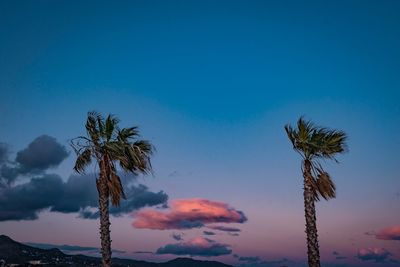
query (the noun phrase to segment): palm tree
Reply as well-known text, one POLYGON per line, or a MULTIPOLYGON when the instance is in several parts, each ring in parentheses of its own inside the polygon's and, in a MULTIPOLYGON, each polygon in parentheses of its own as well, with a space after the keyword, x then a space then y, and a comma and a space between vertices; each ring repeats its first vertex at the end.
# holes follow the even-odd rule
POLYGON ((83 173, 85 169, 94 159, 99 168, 100 173, 96 180, 96 184, 99 198, 100 230, 102 262, 103 267, 107 267, 111 266, 111 243, 110 234, 109 203, 110 199, 112 205, 119 206, 121 199, 125 197, 123 187, 118 173, 117 164, 125 171, 135 174, 152 172, 150 157, 153 152, 153 147, 148 141, 142 140, 138 140, 139 134, 137 127, 118 129, 119 120, 111 114, 105 119, 99 114, 95 112, 89 112, 87 117, 86 128, 87 136, 80 136, 72 140, 71 144, 76 153, 77 157, 74 168, 77 173, 83 173))
POLYGON ((343 153, 347 151, 347 146, 346 144, 347 136, 344 132, 316 126, 311 121, 306 121, 301 117, 297 123, 297 129, 293 129, 290 125, 286 125, 285 129, 288 136, 293 145, 293 149, 301 155, 302 159, 302 169, 304 181, 304 199, 306 227, 308 254, 308 262, 310 267, 320 267, 320 260, 316 219, 315 202, 322 197, 327 200, 336 197, 336 188, 329 174, 323 168, 320 163, 320 159, 331 159, 337 162, 335 155, 339 153, 343 153))

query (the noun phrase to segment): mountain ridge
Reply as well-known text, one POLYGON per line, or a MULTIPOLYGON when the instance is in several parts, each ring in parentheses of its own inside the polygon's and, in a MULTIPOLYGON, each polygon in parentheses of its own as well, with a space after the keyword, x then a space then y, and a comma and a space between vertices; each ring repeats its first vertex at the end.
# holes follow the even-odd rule
MULTIPOLYGON (((38 248, 23 244, 16 241, 5 235, 0 235, 0 266, 1 264, 1 260, 5 261, 5 266, 8 266, 12 264, 18 264, 18 266, 56 266, 60 267, 65 266, 74 266, 78 267, 91 266, 101 266, 101 259, 97 257, 92 257, 80 254, 76 255, 67 255, 57 248, 45 249, 38 248)), ((156 263, 129 259, 113 258, 113 266, 116 267, 194 267, 234 267, 217 261, 202 261, 189 258, 178 257, 178 258, 162 263, 156 263)))

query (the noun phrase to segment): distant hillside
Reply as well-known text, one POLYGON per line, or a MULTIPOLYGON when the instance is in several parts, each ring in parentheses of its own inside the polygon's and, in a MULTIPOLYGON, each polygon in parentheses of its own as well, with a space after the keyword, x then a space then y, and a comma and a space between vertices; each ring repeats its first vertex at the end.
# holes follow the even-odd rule
MULTIPOLYGON (((42 249, 33 247, 19 243, 4 235, 0 235, 0 260, 4 260, 7 266, 13 264, 18 264, 18 266, 73 266, 77 267, 92 266, 100 266, 101 261, 100 258, 86 256, 84 255, 66 255, 58 249, 42 249)), ((214 261, 200 261, 187 258, 179 258, 163 263, 155 263, 125 259, 113 258, 113 266, 116 267, 233 267, 229 265, 214 261)))

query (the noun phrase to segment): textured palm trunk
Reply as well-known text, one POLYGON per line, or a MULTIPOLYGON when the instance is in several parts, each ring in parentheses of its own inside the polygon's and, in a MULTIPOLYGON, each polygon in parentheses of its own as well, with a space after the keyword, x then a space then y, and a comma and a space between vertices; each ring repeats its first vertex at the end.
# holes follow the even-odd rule
POLYGON ((102 267, 111 267, 111 246, 110 231, 109 208, 109 191, 107 183, 107 179, 104 164, 102 161, 100 168, 100 178, 96 181, 99 197, 100 226, 101 249, 102 259, 102 267))
POLYGON ((316 215, 314 195, 313 189, 311 181, 312 181, 311 170, 311 162, 305 159, 304 164, 303 174, 304 180, 304 204, 305 208, 306 230, 307 237, 308 257, 308 262, 310 267, 320 267, 320 260, 318 240, 318 236, 316 222, 316 215))

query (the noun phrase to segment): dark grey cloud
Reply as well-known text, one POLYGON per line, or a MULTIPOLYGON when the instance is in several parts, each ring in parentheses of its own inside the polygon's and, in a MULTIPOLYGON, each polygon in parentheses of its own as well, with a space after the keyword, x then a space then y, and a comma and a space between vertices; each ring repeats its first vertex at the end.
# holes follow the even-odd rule
POLYGON ((176 233, 172 233, 171 237, 175 240, 178 241, 184 240, 183 239, 183 234, 176 233))
MULTIPOLYGON (((110 206, 110 214, 116 217, 122 216, 126 214, 134 211, 144 207, 149 207, 153 206, 164 205, 168 200, 168 196, 165 192, 161 191, 157 192, 151 192, 147 186, 141 184, 135 185, 131 184, 125 187, 125 191, 127 199, 122 200, 119 207, 110 206)), ((97 203, 98 199, 97 195, 96 186, 91 186, 94 188, 90 198, 84 197, 82 201, 89 204, 85 206, 78 206, 76 205, 71 208, 80 208, 79 217, 87 219, 95 219, 99 218, 99 212, 90 210, 84 208, 91 207, 97 207, 97 203)), ((94 176, 93 179, 88 179, 94 182, 94 176)), ((76 192, 75 190, 72 192, 76 192)))
POLYGON ((211 231, 203 231, 203 234, 206 235, 210 236, 215 235, 215 233, 211 231))
POLYGON ((154 252, 146 251, 134 251, 131 253, 138 254, 154 254, 154 252))
POLYGON ((82 210, 87 207, 98 207, 98 194, 95 181, 96 179, 93 174, 88 174, 86 175, 71 175, 67 181, 63 185, 62 191, 61 193, 63 197, 53 203, 51 207, 51 211, 59 212, 64 213, 71 213, 78 212, 82 210))
POLYGON ((367 261, 384 262, 389 259, 389 258, 392 254, 387 250, 383 248, 362 248, 364 249, 359 249, 357 256, 357 258, 363 261, 367 261))
POLYGON ((20 174, 20 169, 14 165, 6 164, 2 164, 0 167, 0 179, 3 186, 10 186, 17 178, 20 174))
POLYGON ((347 259, 347 257, 343 256, 338 252, 337 251, 333 251, 332 253, 338 261, 339 260, 347 259))
POLYGON ((8 187, 0 190, 0 221, 15 220, 34 220, 38 218, 38 213, 43 210, 51 207, 55 203, 59 202, 63 192, 63 181, 58 175, 43 175, 42 177, 32 178, 29 182, 12 187, 8 187))
MULTIPOLYGON (((96 188, 94 175, 71 175, 66 183, 57 175, 44 174, 34 178, 26 183, 0 189, 0 221, 15 220, 34 220, 38 218, 38 213, 43 210, 47 209, 54 212, 71 213, 79 213, 79 217, 93 219, 98 218, 98 212, 93 210, 97 210, 98 202, 98 197, 96 188)), ((147 206, 161 205, 168 201, 168 196, 162 191, 155 193, 150 191, 146 186, 139 184, 131 184, 126 187, 127 200, 122 200, 120 207, 114 207, 110 208, 110 215, 119 216, 147 206)))
POLYGON ((163 247, 160 247, 156 252, 156 254, 168 254, 179 255, 200 256, 206 257, 226 255, 231 254, 232 251, 228 245, 219 243, 213 240, 207 239, 202 237, 198 237, 187 242, 178 243, 174 244, 169 244, 163 247))
POLYGON ((260 257, 257 256, 253 257, 249 256, 251 257, 239 257, 238 260, 240 261, 253 262, 257 262, 261 261, 260 257))
POLYGON ((366 235, 369 236, 375 236, 376 232, 375 234, 375 231, 368 231, 363 233, 366 235))
POLYGON ((230 233, 236 232, 240 232, 242 231, 238 228, 232 227, 223 226, 217 225, 219 226, 209 226, 208 228, 215 230, 217 230, 227 232, 232 232, 230 233))
POLYGON ((0 188, 9 186, 15 180, 19 173, 18 169, 13 166, 12 167, 12 163, 9 159, 9 147, 8 145, 4 143, 0 143, 0 188))
POLYGON ((68 155, 68 153, 63 145, 59 144, 55 138, 47 135, 43 135, 38 137, 29 144, 28 147, 23 150, 18 152, 16 158, 16 162, 20 164, 21 172, 26 173, 46 170, 49 168, 58 166, 68 155))
POLYGON ((239 260, 237 261, 242 262, 244 262, 239 265, 239 267, 277 267, 288 266, 285 264, 290 264, 290 266, 304 266, 304 263, 296 263, 286 258, 275 260, 263 260, 261 257, 257 256, 240 256, 236 254, 232 255, 239 260))
POLYGON ((7 144, 3 143, 0 142, 0 164, 2 164, 8 161, 9 147, 7 144))
POLYGON ((38 174, 45 172, 48 168, 56 167, 69 155, 64 145, 60 145, 54 137, 43 135, 38 137, 29 144, 28 147, 18 152, 15 160, 8 160, 9 152, 8 145, 0 142, 0 187, 4 187, 11 186, 16 179, 21 175, 38 174))

